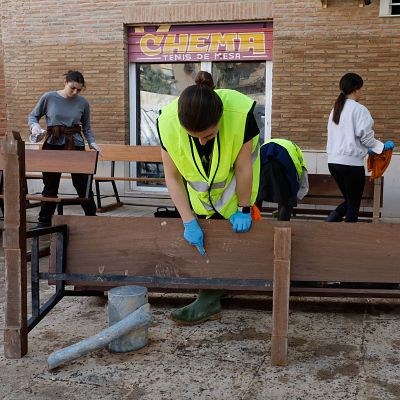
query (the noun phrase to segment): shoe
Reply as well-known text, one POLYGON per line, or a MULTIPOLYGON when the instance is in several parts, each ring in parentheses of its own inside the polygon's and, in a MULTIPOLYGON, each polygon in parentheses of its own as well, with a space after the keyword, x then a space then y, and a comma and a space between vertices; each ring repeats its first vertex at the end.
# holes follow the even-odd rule
POLYGON ((49 227, 51 226, 51 223, 39 222, 37 225, 30 229, 37 229, 49 227))
POLYGON ((208 320, 217 320, 221 318, 222 312, 221 314, 222 309, 220 300, 224 293, 224 291, 218 290, 200 290, 197 299, 192 303, 182 308, 173 311, 170 316, 173 321, 182 325, 193 325, 202 323, 208 320))
POLYGON ((336 210, 333 210, 328 216, 325 221, 328 222, 342 222, 343 220, 343 216, 339 214, 336 210))

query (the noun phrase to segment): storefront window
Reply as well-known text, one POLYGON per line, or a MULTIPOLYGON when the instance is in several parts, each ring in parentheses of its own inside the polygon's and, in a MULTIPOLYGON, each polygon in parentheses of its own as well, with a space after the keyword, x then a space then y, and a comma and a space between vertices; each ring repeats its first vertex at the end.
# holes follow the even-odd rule
MULTIPOLYGON (((261 132, 260 141, 271 136, 272 68, 273 40, 273 21, 258 22, 181 25, 173 25, 159 24, 128 27, 128 59, 130 70, 131 143, 142 145, 159 145, 156 122, 160 109, 178 96, 188 86, 194 83, 194 79, 199 69, 211 72, 217 87, 235 89, 247 95, 257 101, 254 113, 261 132)), ((152 176, 161 177, 163 173, 161 165, 146 163, 136 168, 132 165, 131 174, 141 177, 152 176)))
POLYGON ((260 141, 264 142, 265 136, 265 114, 266 66, 266 62, 234 62, 232 63, 213 63, 212 70, 214 81, 217 88, 222 88, 233 89, 247 95, 257 102, 254 111, 257 123, 260 129, 260 141))
MULTIPOLYGON (((200 63, 176 63, 172 64, 138 64, 139 96, 139 106, 140 114, 137 119, 137 144, 144 145, 160 145, 156 124, 156 120, 162 107, 174 100, 187 86, 194 84, 194 79, 197 73, 200 69, 200 63)), ((163 167, 161 163, 137 163, 137 177, 163 177, 163 167)))

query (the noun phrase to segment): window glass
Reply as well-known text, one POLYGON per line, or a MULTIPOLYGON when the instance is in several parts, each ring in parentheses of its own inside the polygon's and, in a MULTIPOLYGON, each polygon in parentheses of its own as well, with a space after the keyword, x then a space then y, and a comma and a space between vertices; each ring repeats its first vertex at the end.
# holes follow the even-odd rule
MULTIPOLYGON (((160 145, 159 139, 157 131, 156 120, 162 107, 174 100, 186 87, 194 84, 194 79, 197 73, 200 69, 200 63, 175 63, 171 64, 140 64, 138 67, 138 77, 140 90, 139 95, 139 106, 138 108, 140 113, 137 117, 137 144, 144 145, 160 145)), ((137 163, 137 177, 164 177, 163 171, 163 167, 161 163, 137 163)))
POLYGON ((393 1, 391 5, 391 15, 400 15, 400 1, 393 1))
POLYGON ((257 102, 254 111, 255 118, 260 129, 260 141, 264 142, 265 134, 265 104, 266 72, 266 62, 238 62, 236 63, 213 63, 212 70, 214 81, 217 88, 221 88, 234 89, 242 93, 247 95, 257 102))

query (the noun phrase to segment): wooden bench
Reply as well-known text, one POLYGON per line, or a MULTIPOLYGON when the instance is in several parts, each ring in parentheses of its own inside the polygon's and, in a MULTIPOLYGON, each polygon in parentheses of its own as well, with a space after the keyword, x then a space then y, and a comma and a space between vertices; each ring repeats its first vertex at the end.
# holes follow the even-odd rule
MULTIPOLYGON (((294 217, 301 218, 314 218, 325 219, 331 211, 339 205, 343 201, 343 197, 333 177, 328 174, 309 174, 309 192, 302 200, 298 200, 298 206, 294 208, 293 213, 294 217)), ((379 222, 381 208, 383 205, 383 177, 371 181, 369 176, 365 176, 365 185, 361 203, 361 207, 366 209, 360 211, 360 221, 366 221, 379 222)), ((262 211, 270 212, 276 209, 272 207, 263 207, 262 211)))
POLYGON ((80 205, 91 200, 89 197, 90 190, 92 185, 93 177, 96 171, 98 154, 96 151, 79 151, 57 150, 31 150, 27 149, 25 152, 25 165, 26 175, 28 179, 37 178, 29 174, 35 172, 43 172, 87 174, 88 178, 84 197, 78 197, 75 195, 62 195, 60 194, 56 197, 43 196, 42 194, 27 194, 26 199, 30 201, 41 201, 57 203, 59 214, 63 214, 63 205, 80 205))
POLYGON ((120 199, 116 184, 116 181, 130 181, 143 182, 164 183, 166 179, 158 177, 140 177, 116 176, 115 172, 116 162, 137 162, 158 163, 162 162, 160 146, 146 146, 101 144, 101 155, 98 161, 106 161, 110 162, 110 174, 107 176, 95 176, 94 179, 96 190, 98 212, 104 212, 122 206, 123 204, 120 199), (111 183, 116 201, 112 204, 106 206, 102 206, 101 199, 100 183, 104 183, 105 182, 111 183))
MULTIPOLYGON (((152 177, 139 178, 135 177, 127 177, 115 176, 115 162, 162 162, 160 148, 159 146, 142 146, 116 145, 102 144, 102 155, 99 161, 107 161, 111 162, 110 176, 95 176, 98 211, 103 212, 122 205, 115 182, 116 181, 159 182, 165 182, 164 178, 152 177), (108 206, 102 207, 101 203, 100 182, 110 182, 112 185, 116 202, 108 206)), ((317 217, 322 218, 327 216, 331 210, 332 210, 343 201, 343 197, 332 176, 328 174, 309 174, 309 184, 310 188, 309 192, 304 199, 298 201, 298 205, 294 211, 294 216, 301 218, 317 217)), ((372 222, 378 222, 380 215, 380 210, 383 205, 383 177, 372 181, 367 175, 365 178, 365 186, 362 200, 361 207, 366 209, 360 211, 360 220, 372 220, 372 222)), ((274 208, 269 207, 262 210, 264 211, 273 211, 274 208)))
POLYGON ((356 295, 374 297, 398 297, 400 247, 398 243, 400 224, 327 224, 317 221, 278 222, 273 220, 256 221, 248 234, 233 234, 229 221, 207 220, 199 221, 205 232, 207 257, 203 257, 182 238, 182 222, 178 219, 166 219, 123 217, 88 217, 68 215, 55 215, 52 227, 26 232, 24 228, 25 203, 23 194, 24 162, 23 141, 8 138, 5 148, 5 227, 4 242, 6 274, 4 350, 7 358, 20 358, 27 352, 28 334, 65 295, 90 295, 86 292, 74 292, 66 289, 65 284, 87 284, 101 288, 127 284, 140 284, 150 288, 169 289, 203 288, 273 293, 273 305, 271 359, 272 365, 286 365, 288 361, 287 350, 288 346, 289 300, 290 294, 300 294, 335 296, 356 295), (40 272, 38 260, 38 245, 40 234, 52 234, 48 273, 40 272), (26 238, 32 239, 31 285, 32 289, 32 317, 27 319, 26 238), (55 283, 55 293, 45 304, 40 304, 39 282, 42 278, 55 283), (329 282, 341 282, 347 285, 343 288, 329 282), (104 235, 104 225, 108 234, 104 235))
POLYGON ((86 284, 92 287, 109 287, 128 284, 139 284, 156 290, 177 289, 219 289, 273 294, 273 315, 271 361, 273 365, 287 365, 287 359, 290 286, 294 285, 292 294, 340 296, 398 297, 400 292, 397 288, 400 281, 400 271, 398 267, 400 249, 397 244, 400 231, 400 224, 328 224, 316 221, 298 221, 282 223, 271 220, 256 222, 248 234, 240 235, 232 232, 229 221, 207 220, 200 221, 206 240, 207 257, 202 257, 182 238, 182 225, 180 219, 158 219, 147 217, 84 217, 67 215, 54 217, 54 226, 68 226, 68 243, 65 249, 57 248, 55 233, 52 244, 48 278, 61 280, 62 285, 68 284, 73 285, 86 284), (66 258, 64 271, 57 271, 56 261, 64 251, 66 258), (107 226, 108 236, 102 233, 102 226, 107 226), (346 288, 339 288, 336 282, 341 282, 346 288), (382 285, 375 290, 371 283, 382 285))

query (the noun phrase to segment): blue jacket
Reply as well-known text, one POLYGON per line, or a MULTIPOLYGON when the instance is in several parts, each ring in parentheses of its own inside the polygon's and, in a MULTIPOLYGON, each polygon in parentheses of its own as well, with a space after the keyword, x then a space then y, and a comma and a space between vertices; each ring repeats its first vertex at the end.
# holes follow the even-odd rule
POLYGON ((261 166, 267 163, 269 159, 274 159, 278 161, 284 168, 287 177, 290 183, 292 194, 296 195, 299 189, 298 177, 296 169, 294 164, 287 150, 283 147, 273 142, 269 142, 262 145, 260 149, 260 158, 261 166))

